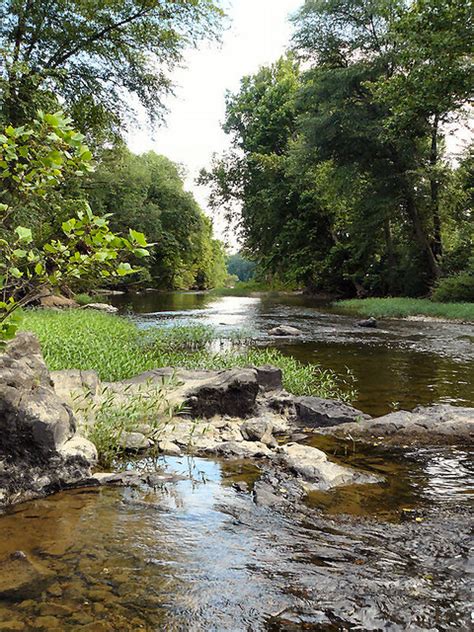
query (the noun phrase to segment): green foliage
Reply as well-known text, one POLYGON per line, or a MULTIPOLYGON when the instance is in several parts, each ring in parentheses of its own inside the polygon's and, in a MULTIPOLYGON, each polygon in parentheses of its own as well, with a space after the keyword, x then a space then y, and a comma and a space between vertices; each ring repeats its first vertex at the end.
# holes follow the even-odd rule
POLYGON ((467 271, 463 273, 442 279, 438 283, 432 294, 433 301, 444 303, 467 302, 474 303, 474 272, 467 271))
POLYGON ((250 280, 254 277, 256 266, 254 262, 246 258, 239 252, 228 256, 227 261, 227 270, 230 275, 235 275, 239 281, 245 282, 250 280))
POLYGON ((232 150, 214 161, 211 171, 202 173, 201 181, 212 186, 211 202, 216 210, 222 209, 232 218, 234 209, 241 204, 240 232, 244 245, 262 274, 321 290, 349 295, 426 294, 442 273, 464 270, 472 248, 472 160, 455 167, 447 162, 444 147, 446 124, 460 117, 472 89, 472 56, 473 24, 469 16, 469 1, 421 0, 410 4, 396 0, 365 2, 358 0, 307 0, 295 18, 294 53, 305 62, 299 67, 294 57, 285 58, 241 81, 240 91, 228 96, 224 130, 231 136, 232 150))
POLYGON ((86 293, 79 293, 74 295, 74 299, 79 305, 84 306, 91 303, 95 302, 95 299, 90 295, 86 293))
POLYGON ((92 133, 100 139, 103 133, 116 135, 126 128, 131 116, 131 94, 141 104, 153 120, 161 118, 165 109, 163 97, 171 92, 170 71, 180 62, 183 49, 193 45, 200 39, 217 36, 222 12, 212 0, 108 0, 102 3, 95 0, 58 0, 52 3, 41 0, 16 1, 2 0, 0 4, 0 50, 3 58, 0 67, 0 112, 6 121, 21 124, 29 120, 39 107, 51 110, 60 101, 72 116, 79 129, 92 133))
POLYGON ((92 401, 87 391, 74 397, 73 412, 80 417, 86 428, 86 436, 97 448, 100 465, 105 468, 111 467, 118 458, 125 452, 126 442, 126 434, 135 430, 141 424, 146 424, 150 429, 148 436, 152 439, 157 438, 164 427, 181 410, 178 406, 171 404, 167 396, 167 392, 176 382, 170 377, 159 386, 148 383, 141 385, 132 392, 132 385, 121 397, 108 387, 103 387, 92 401))
POLYGON ((130 226, 144 232, 151 241, 157 244, 145 266, 148 275, 144 280, 145 284, 168 289, 203 289, 223 285, 226 275, 223 247, 221 243, 213 238, 211 223, 201 210, 192 195, 184 189, 183 179, 178 166, 163 156, 150 152, 137 156, 122 148, 106 152, 96 172, 90 176, 87 189, 88 199, 98 213, 112 213, 111 222, 113 229, 120 232, 130 226))
POLYGON ((345 300, 335 303, 336 306, 367 317, 384 318, 401 318, 415 316, 460 320, 474 322, 474 303, 445 303, 435 302, 428 299, 393 298, 369 298, 367 299, 357 299, 345 300))
POLYGON ((165 366, 189 368, 223 369, 241 366, 272 364, 283 369, 285 389, 299 395, 311 395, 349 400, 354 399, 354 383, 350 375, 340 376, 314 365, 305 365, 275 349, 248 348, 239 343, 239 336, 235 347, 221 353, 213 353, 207 345, 215 335, 208 328, 194 327, 189 330, 185 327, 173 328, 158 327, 141 331, 130 321, 122 317, 84 310, 72 310, 65 312, 42 310, 26 310, 22 328, 38 335, 46 362, 50 370, 77 368, 84 370, 95 370, 103 381, 115 381, 129 378, 151 369, 165 366))
MULTIPOLYGON (((35 243, 32 230, 24 226, 18 226, 13 230, 2 231, 0 235, 0 340, 11 338, 17 329, 17 319, 12 317, 18 309, 41 297, 47 289, 89 283, 93 280, 125 276, 137 271, 129 262, 130 257, 143 258, 149 256, 147 240, 141 232, 130 229, 126 238, 110 231, 108 215, 96 217, 87 202, 78 200, 74 216, 63 222, 58 237, 35 243)), ((82 175, 84 170, 89 168, 90 152, 82 143, 82 136, 74 133, 67 120, 59 113, 53 116, 41 114, 31 127, 14 128, 8 125, 0 139, 4 139, 0 179, 5 185, 7 193, 6 201, 0 207, 5 219, 27 200, 45 197, 49 188, 57 186, 71 169, 82 175)))

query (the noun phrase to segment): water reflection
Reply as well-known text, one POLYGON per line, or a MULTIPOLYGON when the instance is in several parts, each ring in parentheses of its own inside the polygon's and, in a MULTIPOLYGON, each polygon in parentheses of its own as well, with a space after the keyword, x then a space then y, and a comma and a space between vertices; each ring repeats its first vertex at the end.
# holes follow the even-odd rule
MULTIPOLYGON (((167 460, 167 467, 192 477, 156 490, 104 490, 67 493, 16 508, 11 514, 0 518, 0 557, 21 549, 38 565, 52 572, 38 599, 0 601, 0 622, 17 622, 12 629, 107 630, 234 631, 295 630, 463 629, 468 616, 463 601, 468 579, 462 574, 467 554, 463 540, 469 528, 468 515, 461 514, 454 527, 450 515, 418 525, 369 520, 360 521, 314 513, 289 517, 254 505, 251 495, 236 492, 231 485, 236 480, 250 481, 259 473, 246 464, 182 458, 167 460)), ((339 456, 386 473, 395 483, 379 487, 378 497, 372 497, 372 508, 380 512, 397 497, 399 505, 406 502, 419 507, 430 499, 431 504, 445 501, 458 502, 457 495, 471 473, 460 452, 423 454, 417 464, 398 455, 391 458, 374 453, 364 456, 360 453, 339 456), (459 474, 455 485, 451 473, 445 476, 447 459, 459 474)), ((348 511, 356 504, 368 504, 362 490, 351 487, 338 491, 348 511)), ((142 462, 141 467, 154 467, 153 463, 142 462)))
MULTIPOLYGON (((474 405, 474 325, 437 322, 420 322, 389 320, 382 322, 377 330, 366 330, 356 327, 356 317, 338 314, 319 301, 303 296, 255 297, 217 297, 204 293, 146 293, 142 295, 113 297, 113 302, 123 309, 132 309, 131 316, 142 326, 150 326, 158 323, 167 325, 197 323, 212 325, 224 340, 234 329, 241 329, 258 344, 264 346, 276 346, 283 352, 308 363, 317 363, 344 375, 347 366, 356 376, 359 396, 355 403, 365 411, 373 415, 384 414, 394 408, 410 409, 416 406, 437 403, 450 403, 460 405, 474 405), (281 340, 269 337, 268 330, 279 324, 292 324, 303 331, 301 338, 281 340)), ((226 344, 215 346, 214 350, 226 349, 226 344)))

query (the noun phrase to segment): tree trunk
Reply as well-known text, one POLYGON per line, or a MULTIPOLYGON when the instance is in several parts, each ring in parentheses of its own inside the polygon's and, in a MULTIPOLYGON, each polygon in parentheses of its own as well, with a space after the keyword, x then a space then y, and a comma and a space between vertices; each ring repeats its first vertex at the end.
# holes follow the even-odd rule
POLYGON ((422 250, 425 254, 428 266, 432 280, 436 280, 440 275, 440 270, 428 236, 426 233, 412 194, 409 190, 405 190, 405 210, 412 223, 416 238, 422 250))
POLYGON ((439 116, 435 115, 432 128, 430 158, 430 166, 431 170, 430 175, 431 203, 434 230, 433 237, 433 251, 434 255, 438 260, 442 255, 443 251, 441 233, 441 220, 439 210, 439 183, 436 171, 438 160, 438 138, 439 116))

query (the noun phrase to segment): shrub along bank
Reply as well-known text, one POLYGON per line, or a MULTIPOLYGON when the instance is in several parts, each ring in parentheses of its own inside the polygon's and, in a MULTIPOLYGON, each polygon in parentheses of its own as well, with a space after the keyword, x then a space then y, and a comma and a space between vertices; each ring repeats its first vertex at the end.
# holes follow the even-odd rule
POLYGON ((338 301, 335 306, 351 311, 364 316, 379 318, 401 318, 413 316, 423 316, 474 322, 474 303, 447 303, 435 302, 428 299, 396 298, 369 298, 365 299, 355 299, 338 301))

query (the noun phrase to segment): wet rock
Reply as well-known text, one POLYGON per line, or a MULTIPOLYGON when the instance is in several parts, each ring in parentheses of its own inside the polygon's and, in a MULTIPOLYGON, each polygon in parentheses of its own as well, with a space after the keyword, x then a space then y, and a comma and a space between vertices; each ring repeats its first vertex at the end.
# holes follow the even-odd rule
POLYGON ((158 446, 159 450, 165 454, 172 456, 181 456, 182 452, 180 447, 171 441, 164 440, 166 441, 159 441, 158 446))
POLYGON ((370 317, 370 318, 362 320, 357 322, 357 326, 365 328, 376 328, 377 326, 377 321, 374 317, 370 317))
POLYGON ((269 483, 265 481, 261 480, 255 483, 254 488, 254 499, 257 505, 268 507, 276 507, 281 505, 285 503, 285 498, 279 494, 275 493, 274 487, 269 483))
POLYGON ((0 630, 7 632, 13 632, 26 630, 26 625, 22 621, 16 620, 10 620, 6 621, 0 622, 0 630))
POLYGON ((474 408, 456 407, 449 405, 436 405, 428 407, 419 407, 411 412, 399 411, 374 419, 368 419, 355 423, 347 423, 333 429, 322 429, 323 433, 345 437, 349 436, 364 439, 376 440, 385 439, 393 445, 405 444, 407 442, 415 442, 421 445, 434 445, 440 443, 455 443, 460 441, 464 444, 472 444, 474 437, 474 408))
POLYGON ((33 597, 41 594, 47 586, 54 578, 54 574, 47 569, 32 561, 26 554, 21 551, 17 551, 7 558, 0 561, 0 599, 19 600, 33 597))
POLYGON ((303 332, 297 328, 290 326, 285 325, 281 325, 276 327, 268 331, 269 335, 274 336, 289 337, 302 335, 303 332))
POLYGON ((232 487, 237 491, 243 493, 247 493, 249 489, 248 485, 246 482, 242 481, 237 481, 232 484, 232 487))
POLYGON ((259 389, 256 369, 233 369, 217 373, 202 384, 188 391, 184 405, 189 409, 191 416, 208 418, 218 415, 228 415, 245 418, 251 416, 256 406, 256 400, 259 389))
POLYGON ((271 455, 272 453, 268 447, 259 441, 248 441, 236 442, 231 441, 218 444, 208 452, 210 452, 229 457, 238 458, 257 458, 271 455))
POLYGON ((373 483, 380 482, 380 478, 372 475, 361 473, 350 468, 341 466, 328 460, 327 455, 319 449, 308 446, 294 443, 290 443, 281 447, 281 461, 292 471, 316 488, 321 490, 325 490, 342 485, 357 483, 373 483))
POLYGON ((90 309, 107 313, 113 314, 118 312, 118 308, 115 307, 111 305, 104 303, 90 303, 83 306, 82 309, 90 309))
POLYGON ((295 408, 297 421, 303 425, 317 427, 335 426, 337 425, 356 421, 369 420, 370 416, 345 403, 334 400, 312 397, 299 397, 294 399, 295 408))
POLYGON ((43 616, 35 618, 35 629, 38 630, 47 630, 47 631, 51 630, 62 629, 62 625, 59 619, 53 616, 43 616))
POLYGON ((89 480, 90 485, 130 487, 135 487, 145 485, 155 487, 171 481, 175 481, 181 478, 174 474, 155 472, 140 472, 128 470, 121 472, 109 473, 103 472, 94 474, 89 480))
POLYGON ((96 449, 84 439, 80 439, 76 433, 76 421, 71 410, 58 396, 53 389, 49 374, 41 355, 38 342, 32 334, 21 333, 7 345, 4 353, 0 354, 0 490, 0 506, 33 498, 59 490, 87 478, 96 459, 96 449))

